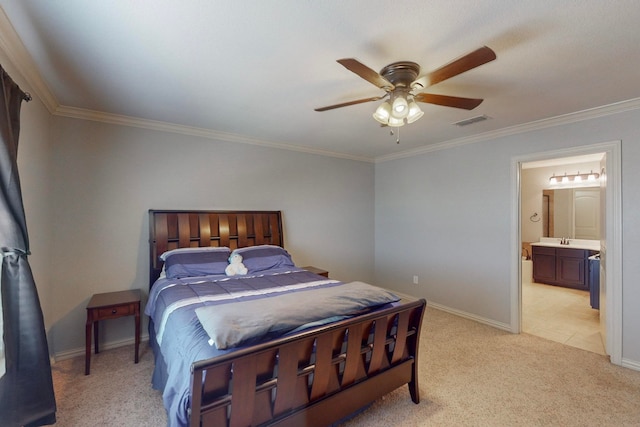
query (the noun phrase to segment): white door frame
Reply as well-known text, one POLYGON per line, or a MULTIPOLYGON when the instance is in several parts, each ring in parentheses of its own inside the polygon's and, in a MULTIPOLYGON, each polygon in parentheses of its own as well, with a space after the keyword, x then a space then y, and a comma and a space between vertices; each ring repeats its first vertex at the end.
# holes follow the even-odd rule
POLYGON ((605 152, 607 157, 606 192, 606 225, 605 236, 607 244, 607 267, 605 280, 606 286, 606 349, 612 363, 618 365, 622 365, 622 321, 623 317, 622 308, 622 216, 621 193, 621 140, 552 151, 546 151, 512 158, 511 171, 513 185, 512 190, 512 249, 513 259, 511 271, 511 333, 521 333, 522 317, 521 232, 521 163, 605 152))

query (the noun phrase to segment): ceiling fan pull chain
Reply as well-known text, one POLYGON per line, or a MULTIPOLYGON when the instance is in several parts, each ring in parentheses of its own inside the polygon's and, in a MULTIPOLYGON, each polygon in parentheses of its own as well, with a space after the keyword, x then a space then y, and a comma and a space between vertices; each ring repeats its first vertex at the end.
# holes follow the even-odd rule
POLYGON ((398 127, 390 127, 390 135, 392 136, 396 135, 396 143, 399 144, 400 142, 400 128, 398 127), (394 133, 394 128, 396 133, 398 134, 394 133))

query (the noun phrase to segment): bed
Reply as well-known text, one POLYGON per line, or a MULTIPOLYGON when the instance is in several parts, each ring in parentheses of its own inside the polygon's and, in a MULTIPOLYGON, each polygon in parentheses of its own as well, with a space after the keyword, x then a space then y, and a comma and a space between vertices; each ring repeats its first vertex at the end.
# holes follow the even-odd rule
POLYGON ((283 245, 282 218, 280 211, 199 211, 149 210, 150 240, 150 291, 145 311, 149 318, 149 341, 154 353, 155 365, 152 381, 154 388, 162 390, 169 426, 243 426, 256 425, 303 426, 326 426, 340 421, 364 408, 376 399, 407 383, 413 403, 420 402, 417 371, 420 328, 426 303, 424 299, 392 298, 393 293, 359 282, 343 283, 293 265, 283 245), (242 255, 247 274, 220 274, 226 264, 220 261, 230 253, 242 255), (306 299, 314 302, 305 308, 302 302, 306 299), (283 306, 293 312, 282 316, 283 306), (356 306, 341 307, 344 300, 356 306), (294 317, 300 323, 291 324, 294 317))

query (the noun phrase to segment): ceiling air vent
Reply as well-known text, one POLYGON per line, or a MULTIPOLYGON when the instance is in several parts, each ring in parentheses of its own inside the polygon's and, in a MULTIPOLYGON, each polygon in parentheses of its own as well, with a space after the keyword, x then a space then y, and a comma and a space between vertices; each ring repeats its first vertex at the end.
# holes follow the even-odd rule
POLYGON ((469 125, 489 119, 491 117, 489 117, 485 115, 480 115, 467 119, 463 120, 453 123, 453 125, 459 126, 461 127, 469 125))

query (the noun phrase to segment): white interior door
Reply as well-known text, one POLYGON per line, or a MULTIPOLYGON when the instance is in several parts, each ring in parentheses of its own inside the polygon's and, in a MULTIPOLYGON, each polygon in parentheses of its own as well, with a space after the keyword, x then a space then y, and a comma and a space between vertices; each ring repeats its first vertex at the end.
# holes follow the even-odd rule
POLYGON ((605 353, 609 354, 609 347, 607 341, 607 301, 606 297, 607 293, 606 273, 607 267, 607 256, 606 213, 607 201, 606 192, 607 188, 606 165, 607 156, 606 152, 600 162, 600 166, 601 174, 600 179, 599 210, 600 214, 599 223, 601 232, 600 243, 600 297, 599 305, 600 325, 600 332, 605 349, 605 353))

